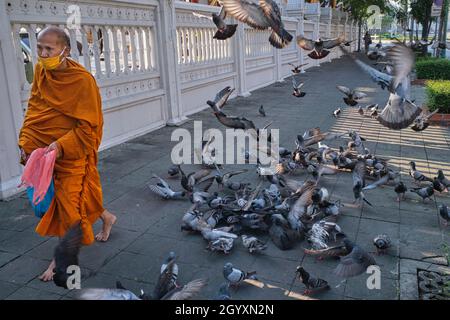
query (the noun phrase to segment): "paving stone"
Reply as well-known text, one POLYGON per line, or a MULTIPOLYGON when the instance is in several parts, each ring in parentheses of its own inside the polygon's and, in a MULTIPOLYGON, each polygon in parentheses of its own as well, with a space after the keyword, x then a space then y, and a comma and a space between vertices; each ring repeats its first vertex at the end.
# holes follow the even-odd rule
POLYGON ((12 293, 20 288, 20 285, 19 285, 4 281, 0 281, 0 299, 4 299, 11 295, 12 293))
POLYGON ((59 300, 63 297, 62 296, 57 294, 45 291, 32 288, 28 287, 22 287, 6 298, 6 300, 59 300))
POLYGON ((10 282, 16 284, 26 284, 33 279, 41 274, 48 266, 49 262, 41 260, 26 256, 22 256, 18 258, 7 264, 0 269, 0 280, 10 282))

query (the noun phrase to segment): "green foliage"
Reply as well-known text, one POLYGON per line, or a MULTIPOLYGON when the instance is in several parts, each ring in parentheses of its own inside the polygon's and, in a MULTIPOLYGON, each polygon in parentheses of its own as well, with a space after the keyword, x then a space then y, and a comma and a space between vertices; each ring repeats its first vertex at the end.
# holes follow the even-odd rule
POLYGON ((436 80, 450 80, 450 60, 444 59, 426 57, 420 58, 416 61, 416 66, 417 78, 421 79, 436 80))
POLYGON ((431 81, 427 81, 426 85, 427 101, 427 105, 431 111, 435 110, 439 107, 440 113, 450 113, 450 81, 438 80, 431 81))
POLYGON ((347 7, 351 7, 351 14, 353 18, 357 21, 361 23, 365 20, 371 16, 371 13, 367 11, 370 6, 373 5, 379 6, 382 12, 386 12, 390 11, 390 6, 388 5, 388 1, 380 0, 343 0, 344 6, 347 7))

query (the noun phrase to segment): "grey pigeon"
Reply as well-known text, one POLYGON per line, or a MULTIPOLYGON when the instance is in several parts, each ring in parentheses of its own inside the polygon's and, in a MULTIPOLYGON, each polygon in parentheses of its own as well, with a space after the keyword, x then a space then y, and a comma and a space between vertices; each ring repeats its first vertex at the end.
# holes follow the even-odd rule
POLYGON ((365 251, 359 246, 353 243, 353 242, 346 238, 344 240, 344 244, 349 254, 340 258, 340 262, 334 271, 335 274, 344 278, 353 277, 361 274, 365 272, 370 265, 376 265, 376 261, 370 254, 365 251))
POLYGON ((393 66, 393 75, 383 73, 355 58, 356 63, 366 72, 370 75, 372 79, 380 85, 383 89, 387 88, 389 91, 389 98, 385 107, 377 118, 382 125, 395 130, 399 130, 408 127, 421 113, 422 109, 414 104, 410 99, 410 89, 411 87, 410 74, 414 67, 415 63, 415 56, 413 51, 404 44, 397 42, 389 50, 387 55, 393 66))
POLYGON ((250 253, 254 253, 254 252, 258 253, 266 249, 267 247, 267 245, 263 242, 257 238, 253 236, 242 235, 242 241, 245 248, 247 248, 250 253))
POLYGON ((225 282, 227 283, 222 283, 219 288, 219 292, 217 297, 216 300, 231 300, 231 295, 229 287, 229 282, 225 282))
POLYGON ((421 172, 416 169, 416 165, 414 161, 411 161, 410 164, 410 168, 409 175, 413 178, 416 183, 425 182, 432 182, 434 181, 430 178, 426 176, 421 172))
POLYGON ((357 91, 354 89, 352 90, 347 87, 343 86, 337 86, 338 90, 346 95, 343 99, 346 104, 350 106, 356 106, 358 103, 358 101, 368 96, 365 93, 357 91))
POLYGON ((276 48, 280 49, 285 47, 292 41, 293 37, 284 27, 284 26, 279 8, 275 1, 271 0, 259 0, 259 5, 249 0, 221 0, 223 6, 228 13, 236 19, 247 24, 253 28, 261 30, 265 30, 270 28, 271 32, 269 43, 276 48))
POLYGON ((207 248, 208 250, 222 252, 226 254, 228 254, 231 250, 233 248, 234 240, 233 238, 220 237, 215 240, 210 241, 207 248))
POLYGON ((128 290, 124 289, 113 289, 91 288, 85 288, 87 289, 82 289, 77 293, 76 298, 78 300, 142 300, 132 292, 128 290))
POLYGON ((426 198, 427 199, 431 198, 434 194, 434 189, 433 185, 422 188, 414 188, 410 190, 410 191, 415 193, 420 196, 423 200, 424 203, 426 198))
POLYGON ((322 59, 329 55, 330 51, 326 49, 331 49, 339 45, 345 41, 343 37, 340 37, 332 39, 323 39, 319 38, 318 40, 314 41, 303 36, 297 36, 297 45, 304 50, 311 51, 308 55, 311 59, 317 60, 322 59))
POLYGON ((304 83, 298 83, 293 75, 292 80, 293 90, 294 90, 292 95, 298 98, 304 97, 307 94, 301 90, 304 85, 304 83))
POLYGON ((443 220, 445 226, 449 225, 448 224, 448 221, 450 221, 450 212, 448 206, 442 204, 438 206, 440 216, 443 220))
POLYGON ((266 113, 264 109, 263 105, 261 105, 258 111, 261 116, 266 117, 266 113))
POLYGON ((300 280, 305 285, 306 289, 304 293, 306 295, 318 293, 329 289, 330 288, 327 281, 324 280, 319 278, 315 278, 310 275, 303 267, 299 266, 298 266, 296 270, 297 275, 300 280))
POLYGON ((156 175, 153 175, 153 179, 154 177, 160 181, 155 185, 148 184, 148 186, 151 191, 164 199, 181 199, 185 196, 185 192, 184 191, 178 192, 173 191, 168 183, 161 178, 156 175))
POLYGON ((440 182, 447 188, 450 187, 450 180, 446 178, 442 170, 440 168, 438 171, 438 175, 437 177, 440 182))
POLYGON ((376 247, 377 253, 378 254, 384 254, 391 245, 391 240, 389 236, 385 234, 381 234, 381 235, 376 236, 373 241, 374 246, 376 247))
POLYGON ((405 198, 405 195, 408 189, 407 188, 405 184, 401 181, 395 186, 394 191, 396 192, 397 196, 397 201, 401 201, 400 200, 405 198))
POLYGON ((336 118, 338 118, 341 113, 341 108, 336 109, 333 113, 333 116, 336 118))
POLYGON ((206 18, 212 20, 216 26, 218 30, 217 31, 213 37, 213 39, 221 40, 225 40, 232 37, 235 33, 237 29, 238 24, 228 24, 225 22, 226 16, 226 12, 222 6, 220 13, 219 11, 219 14, 213 13, 211 17, 196 13, 193 13, 193 15, 202 18, 206 18))
POLYGON ((257 280, 256 275, 256 271, 248 272, 243 271, 237 268, 234 268, 232 264, 227 262, 224 266, 223 271, 223 275, 226 280, 230 283, 230 285, 236 286, 241 284, 245 279, 257 280))

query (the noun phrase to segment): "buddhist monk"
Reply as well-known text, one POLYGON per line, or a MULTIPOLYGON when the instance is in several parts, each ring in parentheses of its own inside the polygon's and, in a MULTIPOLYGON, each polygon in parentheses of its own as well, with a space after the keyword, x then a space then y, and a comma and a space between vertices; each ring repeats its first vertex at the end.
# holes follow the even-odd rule
MULTIPOLYGON (((25 164, 32 151, 38 148, 48 147, 47 151, 56 150, 57 156, 53 175, 55 190, 55 196, 49 208, 36 227, 36 232, 43 236, 55 236, 62 237, 74 223, 81 222, 83 234, 82 244, 88 245, 94 242, 92 225, 100 217, 103 221, 102 231, 95 236, 97 241, 107 241, 116 217, 103 208, 102 191, 99 174, 97 170, 98 152, 102 137, 103 119, 100 93, 94 78, 85 68, 70 58, 70 39, 63 29, 55 27, 47 27, 38 34, 37 45, 38 63, 36 64, 31 93, 25 118, 19 137, 19 146, 21 153, 21 163, 25 164)), ((39 278, 45 282, 53 279, 54 259, 48 268, 39 278)))

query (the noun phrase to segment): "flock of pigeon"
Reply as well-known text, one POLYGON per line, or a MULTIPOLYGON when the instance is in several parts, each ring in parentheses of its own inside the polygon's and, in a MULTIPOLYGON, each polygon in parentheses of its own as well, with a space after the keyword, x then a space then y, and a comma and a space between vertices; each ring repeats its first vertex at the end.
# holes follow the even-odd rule
MULTIPOLYGON (((212 140, 204 141, 201 155, 203 162, 202 168, 194 172, 186 173, 180 165, 173 165, 168 170, 168 179, 179 179, 181 191, 172 187, 169 182, 157 175, 153 176, 155 183, 148 183, 149 190, 164 200, 189 200, 191 205, 181 218, 181 231, 194 233, 204 238, 208 250, 228 255, 239 241, 252 254, 263 254, 268 245, 258 237, 266 233, 275 246, 282 250, 292 249, 296 243, 306 240, 304 253, 319 259, 340 257, 333 274, 346 278, 357 276, 365 272, 368 267, 376 264, 374 256, 349 239, 338 223, 343 205, 341 200, 331 201, 329 191, 320 184, 323 176, 334 175, 340 172, 349 172, 352 177, 352 190, 356 205, 372 205, 366 195, 381 185, 393 185, 398 201, 402 200, 408 190, 396 171, 389 167, 388 160, 376 157, 364 145, 365 139, 354 129, 344 133, 321 132, 320 128, 313 128, 296 137, 292 150, 280 147, 279 151, 280 161, 272 175, 262 175, 263 168, 258 164, 255 171, 259 178, 258 184, 254 187, 246 180, 238 180, 240 175, 247 173, 249 169, 229 171, 215 162, 212 140), (349 140, 347 145, 334 149, 324 144, 345 138, 349 140), (306 174, 307 179, 300 181, 295 177, 300 174, 306 174), (217 191, 212 191, 214 184, 217 191)), ((357 107, 361 115, 368 113, 382 124, 393 129, 402 129, 414 123, 413 129, 417 131, 425 130, 428 125, 428 116, 421 115, 422 110, 409 99, 410 74, 414 66, 414 56, 411 49, 397 42, 387 53, 385 62, 378 61, 388 72, 382 72, 353 57, 354 61, 384 89, 388 89, 390 94, 386 107, 380 112, 376 104, 363 108, 357 104, 366 94, 343 86, 336 87, 344 96, 343 100, 349 107, 357 107)), ((219 15, 214 14, 212 18, 218 28, 215 38, 221 40, 231 37, 236 31, 236 25, 227 25, 224 21, 227 14, 257 29, 271 29, 270 43, 278 48, 283 48, 292 40, 292 36, 284 29, 279 9, 272 0, 260 0, 259 5, 246 0, 221 0, 222 9, 219 15)), ((187 299, 195 296, 207 283, 207 279, 196 279, 184 285, 178 283, 178 270, 175 253, 171 252, 162 265, 156 286, 150 295, 142 291, 139 296, 126 289, 119 282, 116 289, 82 289, 77 296, 81 299, 127 300, 142 299, 187 299)), ((66 287, 66 269, 68 265, 77 264, 81 238, 81 226, 75 226, 67 234, 55 250, 56 267, 54 281, 59 286, 66 287)), ((207 101, 218 121, 227 128, 259 131, 253 122, 247 118, 227 115, 225 106, 234 89, 226 86, 213 100, 207 101)), ((411 162, 410 175, 418 186, 409 190, 421 197, 424 201, 436 192, 448 192, 450 182, 440 169, 433 180, 416 169, 415 163, 411 162)), ((217 299, 224 300, 231 299, 230 287, 237 287, 246 280, 257 280, 256 271, 248 272, 227 262, 223 268, 224 283, 219 287, 217 299)), ((311 52, 310 58, 321 59, 327 56, 330 48, 339 47, 345 51, 344 47, 349 44, 343 38, 313 41, 300 37, 296 40, 302 48, 311 52)), ((295 271, 296 276, 305 286, 305 294, 313 294, 330 288, 326 280, 314 277, 300 265, 295 271)), ((388 234, 380 234, 372 240, 377 254, 384 254, 392 244, 388 234)), ((306 93, 302 91, 303 83, 296 82, 295 75, 300 73, 303 65, 293 66, 293 95, 298 98, 304 97, 306 93)), ((445 224, 450 220, 449 208, 442 204, 438 209, 445 224)), ((266 113, 262 105, 258 110, 261 116, 266 117, 266 113)), ((337 109, 332 115, 338 118, 341 110, 337 109)), ((252 156, 247 151, 246 160, 252 156)))

